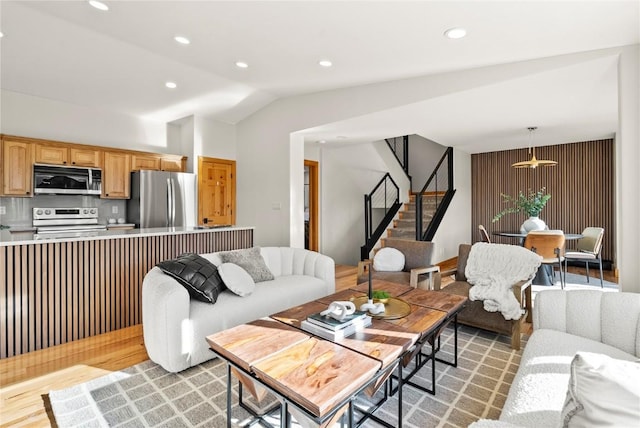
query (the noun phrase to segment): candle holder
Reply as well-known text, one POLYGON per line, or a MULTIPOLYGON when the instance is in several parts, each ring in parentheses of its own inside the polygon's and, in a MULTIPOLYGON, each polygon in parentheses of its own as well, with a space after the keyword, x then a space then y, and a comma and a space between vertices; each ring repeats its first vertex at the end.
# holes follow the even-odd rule
POLYGON ((368 301, 360 306, 360 311, 367 311, 372 314, 379 314, 385 312, 385 305, 382 303, 374 303, 373 300, 372 279, 371 263, 368 266, 368 301))

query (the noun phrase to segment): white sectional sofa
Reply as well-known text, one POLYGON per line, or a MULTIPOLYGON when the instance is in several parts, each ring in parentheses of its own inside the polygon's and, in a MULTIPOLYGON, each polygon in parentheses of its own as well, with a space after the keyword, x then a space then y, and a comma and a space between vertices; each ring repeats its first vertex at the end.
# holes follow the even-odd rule
MULTIPOLYGON (((481 420, 471 425, 475 428, 486 427, 502 428, 511 427, 551 427, 574 426, 563 410, 572 373, 572 361, 578 351, 602 354, 618 360, 637 361, 640 354, 640 294, 579 290, 567 291, 545 290, 536 295, 533 313, 533 332, 524 350, 519 368, 510 389, 504 406, 498 421, 481 420)), ((607 387, 592 389, 593 399, 607 406, 607 387)), ((603 412, 605 418, 615 419, 613 406, 603 412)), ((640 426, 640 399, 631 411, 638 412, 637 426, 640 426)), ((632 370, 636 376, 640 371, 640 365, 632 370)), ((635 375, 627 371, 629 376, 635 375)), ((618 400, 619 396, 612 399, 618 400)))
MULTIPOLYGON (((206 303, 191 299, 185 287, 157 267, 150 270, 144 278, 142 292, 143 330, 144 342, 150 359, 170 372, 178 372, 208 360, 214 357, 206 342, 205 337, 216 332, 251 321, 335 292, 335 263, 330 257, 303 249, 284 247, 261 247, 260 252, 273 276, 273 280, 256 283, 255 289, 249 296, 241 297, 228 290, 221 292, 215 304, 206 303)), ((200 254, 218 267, 222 262, 218 253, 200 254)))

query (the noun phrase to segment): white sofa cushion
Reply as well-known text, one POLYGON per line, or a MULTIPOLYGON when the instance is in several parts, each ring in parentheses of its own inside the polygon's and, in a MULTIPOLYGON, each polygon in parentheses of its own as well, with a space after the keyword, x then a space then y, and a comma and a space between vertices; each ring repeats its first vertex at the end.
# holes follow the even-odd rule
POLYGON ((640 357, 640 294, 636 293, 604 292, 597 290, 573 290, 569 291, 555 290, 546 290, 537 294, 533 312, 533 329, 552 329, 565 332, 605 343, 640 357))
POLYGON ((256 285, 253 279, 247 271, 240 266, 233 263, 222 263, 217 269, 222 280, 227 288, 238 296, 243 297, 250 295, 254 290, 256 285))
POLYGON ((374 270, 381 272, 400 272, 404 269, 405 263, 405 255, 396 248, 388 247, 383 247, 377 251, 374 257, 373 264, 374 270))
POLYGON ((620 360, 612 358, 606 355, 586 352, 578 352, 572 360, 568 391, 562 413, 563 428, 595 426, 612 426, 628 427, 640 425, 640 363, 620 360))

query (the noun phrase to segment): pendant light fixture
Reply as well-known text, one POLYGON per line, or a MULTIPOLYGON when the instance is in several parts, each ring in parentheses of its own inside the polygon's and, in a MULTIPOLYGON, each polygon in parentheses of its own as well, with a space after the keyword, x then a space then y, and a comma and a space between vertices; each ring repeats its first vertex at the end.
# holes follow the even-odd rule
POLYGON ((518 162, 511 165, 514 168, 527 168, 534 169, 539 166, 543 166, 548 167, 557 165, 557 161, 545 160, 537 160, 535 153, 535 146, 532 145, 534 132, 537 130, 537 127, 528 127, 529 135, 529 152, 532 156, 530 160, 526 161, 518 162))

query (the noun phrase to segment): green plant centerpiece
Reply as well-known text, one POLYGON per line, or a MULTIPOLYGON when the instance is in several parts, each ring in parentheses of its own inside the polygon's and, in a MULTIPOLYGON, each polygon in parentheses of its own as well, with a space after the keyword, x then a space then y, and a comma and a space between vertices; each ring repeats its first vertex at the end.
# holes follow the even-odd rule
POLYGON ((517 196, 513 196, 502 193, 503 203, 511 205, 500 212, 493 217, 492 223, 497 221, 507 214, 525 212, 530 218, 523 223, 520 229, 520 233, 527 233, 532 230, 539 230, 547 228, 544 222, 538 218, 540 213, 552 196, 546 192, 545 186, 536 192, 529 189, 527 195, 520 190, 517 196))
POLYGON ((387 302, 390 296, 391 295, 387 292, 383 290, 374 290, 372 293, 372 297, 374 301, 374 302, 378 302, 385 303, 387 302))

